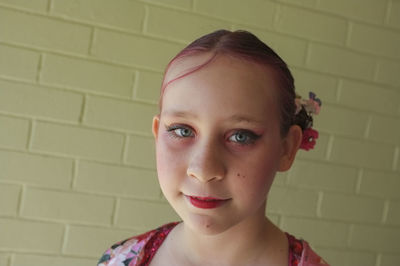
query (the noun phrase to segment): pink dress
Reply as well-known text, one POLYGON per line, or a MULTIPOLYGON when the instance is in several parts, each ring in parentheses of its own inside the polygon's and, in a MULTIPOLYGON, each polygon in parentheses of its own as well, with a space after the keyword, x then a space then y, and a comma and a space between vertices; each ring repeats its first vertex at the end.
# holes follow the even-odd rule
MULTIPOLYGON (((172 222, 164 225, 158 228, 137 236, 135 236, 115 244, 105 252, 99 261, 97 266, 144 266, 148 265, 162 243, 170 232, 179 222, 172 222)), ((293 236, 287 233, 286 233, 289 243, 289 266, 324 266, 329 265, 319 256, 312 250, 306 241, 297 239, 293 236)))

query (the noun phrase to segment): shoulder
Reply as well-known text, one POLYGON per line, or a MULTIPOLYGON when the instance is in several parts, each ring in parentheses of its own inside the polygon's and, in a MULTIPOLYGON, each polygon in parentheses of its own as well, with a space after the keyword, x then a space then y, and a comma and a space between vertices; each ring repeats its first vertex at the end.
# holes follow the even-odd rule
POLYGON ((307 241, 302 239, 298 239, 291 235, 286 232, 289 242, 289 265, 296 266, 329 266, 329 264, 316 253, 310 246, 307 241))
POLYGON ((175 222, 166 224, 155 229, 136 236, 131 237, 125 240, 118 242, 105 251, 103 255, 98 262, 98 266, 115 265, 137 265, 152 256, 152 252, 156 251, 158 247, 166 237, 169 232, 173 229, 178 222, 175 222))
POLYGON ((301 260, 299 264, 299 266, 329 266, 329 264, 314 251, 309 245, 307 241, 302 240, 303 244, 303 250, 301 260))

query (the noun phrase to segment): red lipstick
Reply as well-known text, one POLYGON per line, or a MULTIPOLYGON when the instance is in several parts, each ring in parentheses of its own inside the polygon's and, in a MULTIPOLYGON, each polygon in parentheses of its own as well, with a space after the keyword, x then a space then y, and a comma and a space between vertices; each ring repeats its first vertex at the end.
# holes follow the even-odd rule
POLYGON ((228 201, 230 199, 226 199, 226 200, 210 197, 200 197, 190 196, 186 196, 190 201, 192 205, 199 208, 208 209, 214 208, 218 207, 228 201))

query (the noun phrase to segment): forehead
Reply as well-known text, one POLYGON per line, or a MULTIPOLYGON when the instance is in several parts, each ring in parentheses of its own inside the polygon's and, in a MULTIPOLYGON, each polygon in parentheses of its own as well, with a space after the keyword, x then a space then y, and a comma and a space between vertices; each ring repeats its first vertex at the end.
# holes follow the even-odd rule
POLYGON ((217 55, 212 61, 201 68, 181 78, 177 78, 203 64, 212 57, 211 53, 194 56, 189 56, 171 65, 165 78, 165 82, 173 81, 165 88, 162 105, 162 112, 167 108, 195 110, 199 110, 205 106, 209 107, 214 111, 221 111, 230 113, 234 112, 245 113, 249 113, 255 116, 267 112, 276 111, 277 101, 278 100, 277 93, 278 85, 275 78, 273 70, 269 67, 235 57, 224 55, 217 55), (224 108, 214 108, 213 103, 224 108))

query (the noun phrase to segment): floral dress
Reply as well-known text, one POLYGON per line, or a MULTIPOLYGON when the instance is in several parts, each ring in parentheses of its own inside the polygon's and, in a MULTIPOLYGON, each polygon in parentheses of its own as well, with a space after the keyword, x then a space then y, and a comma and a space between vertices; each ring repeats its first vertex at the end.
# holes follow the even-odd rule
MULTIPOLYGON (((115 244, 105 252, 99 261, 97 266, 147 266, 169 233, 179 222, 172 222, 164 225, 158 228, 137 236, 135 236, 115 244)), ((297 239, 293 236, 285 232, 289 242, 289 266, 330 266, 325 261, 312 250, 306 241, 297 239)))

